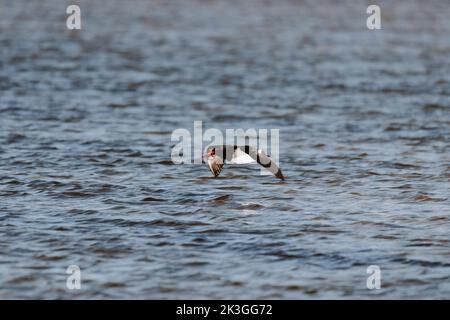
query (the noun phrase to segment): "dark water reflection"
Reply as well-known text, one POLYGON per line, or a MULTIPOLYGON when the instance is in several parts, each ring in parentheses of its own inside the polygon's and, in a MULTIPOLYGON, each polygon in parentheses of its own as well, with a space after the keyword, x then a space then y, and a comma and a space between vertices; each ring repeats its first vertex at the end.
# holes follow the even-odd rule
POLYGON ((384 30, 372 32, 365 28, 367 2, 344 1, 337 7, 333 1, 218 1, 81 1, 83 30, 76 32, 65 30, 65 9, 69 3, 49 0, 34 2, 0 0, 0 298, 448 298, 450 294, 449 186, 450 172, 450 21, 447 1, 381 2, 384 30), (205 128, 280 128, 282 167, 288 181, 281 183, 250 166, 225 169, 220 179, 211 179, 206 166, 170 164, 170 133, 177 128, 192 128, 194 120, 203 120, 205 128), (67 266, 77 264, 82 270, 82 290, 72 293, 65 288, 67 266), (373 264, 382 268, 382 291, 366 290, 366 267, 373 264))

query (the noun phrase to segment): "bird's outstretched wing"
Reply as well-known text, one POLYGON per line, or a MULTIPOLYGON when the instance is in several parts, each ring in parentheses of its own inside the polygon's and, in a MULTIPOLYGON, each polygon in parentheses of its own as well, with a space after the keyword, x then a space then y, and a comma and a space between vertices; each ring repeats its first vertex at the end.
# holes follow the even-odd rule
POLYGON ((208 164, 209 168, 215 177, 219 176, 224 164, 222 158, 218 156, 216 156, 211 159, 208 159, 208 164))
POLYGON ((243 147, 235 147, 235 149, 240 149, 246 153, 252 158, 259 164, 265 168, 273 174, 278 178, 284 181, 284 177, 281 170, 275 163, 263 150, 254 148, 249 146, 245 146, 243 147))

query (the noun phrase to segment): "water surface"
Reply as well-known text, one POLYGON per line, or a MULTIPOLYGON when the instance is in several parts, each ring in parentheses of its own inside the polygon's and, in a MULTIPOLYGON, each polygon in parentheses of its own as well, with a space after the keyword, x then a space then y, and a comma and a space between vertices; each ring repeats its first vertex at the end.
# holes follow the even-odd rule
POLYGON ((65 26, 67 1, 0 1, 0 298, 78 299, 105 298, 167 299, 172 298, 298 299, 347 298, 450 298, 450 182, 450 21, 447 1, 381 1, 383 30, 369 31, 366 27, 366 1, 300 1, 77 1, 82 11, 82 31, 68 31, 65 26), (170 133, 177 128, 193 129, 193 121, 202 120, 205 128, 280 128, 281 165, 287 181, 259 175, 257 166, 227 168, 214 180, 205 165, 172 165, 170 133), (66 289, 66 268, 75 263, 82 271, 82 290, 73 292, 66 289), (366 267, 377 264, 382 270, 382 290, 366 289, 366 267))

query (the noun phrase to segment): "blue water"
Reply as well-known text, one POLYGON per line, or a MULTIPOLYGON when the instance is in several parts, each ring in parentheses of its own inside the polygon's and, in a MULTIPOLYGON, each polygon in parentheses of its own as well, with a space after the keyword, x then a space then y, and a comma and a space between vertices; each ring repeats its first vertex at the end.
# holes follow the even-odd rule
POLYGON ((0 299, 78 299, 109 298, 163 299, 176 298, 297 299, 450 298, 450 71, 450 21, 447 1, 378 1, 382 9, 382 30, 370 31, 366 29, 366 1, 280 1, 77 1, 82 11, 82 30, 67 31, 65 10, 70 1, 0 1, 0 299), (220 177, 214 180, 206 165, 174 165, 171 161, 171 132, 179 127, 192 131, 195 120, 201 120, 206 128, 280 128, 280 164, 287 181, 260 174, 257 165, 225 167, 220 177), (81 290, 66 289, 67 266, 78 265, 81 270, 81 290), (377 264, 381 270, 381 290, 368 290, 366 267, 377 264))

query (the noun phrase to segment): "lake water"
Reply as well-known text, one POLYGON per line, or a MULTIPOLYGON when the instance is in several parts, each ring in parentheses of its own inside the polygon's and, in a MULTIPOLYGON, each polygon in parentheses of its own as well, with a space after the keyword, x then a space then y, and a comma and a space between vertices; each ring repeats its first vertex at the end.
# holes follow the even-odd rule
POLYGON ((377 1, 382 11, 382 30, 366 29, 367 1, 264 1, 77 1, 82 10, 82 30, 66 29, 66 8, 72 1, 0 1, 0 298, 77 299, 108 298, 164 299, 177 298, 291 299, 450 298, 450 12, 447 1, 377 1), (280 128, 280 164, 287 181, 260 174, 257 165, 226 167, 219 178, 213 179, 206 165, 174 165, 171 161, 171 132, 178 128, 192 129, 198 119, 206 128, 280 128), (76 264, 81 270, 81 290, 66 289, 67 266, 76 264), (366 286, 369 265, 380 266, 381 290, 368 290, 366 286))

